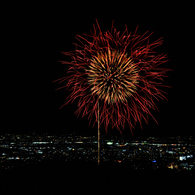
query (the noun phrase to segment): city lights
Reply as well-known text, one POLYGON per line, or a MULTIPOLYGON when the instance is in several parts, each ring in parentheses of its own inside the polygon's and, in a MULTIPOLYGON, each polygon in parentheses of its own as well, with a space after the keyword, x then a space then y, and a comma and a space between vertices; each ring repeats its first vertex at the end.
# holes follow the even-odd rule
MULTIPOLYGON (((133 138, 125 139, 121 137, 116 137, 112 136, 108 139, 103 136, 101 138, 101 143, 102 147, 100 153, 102 164, 107 163, 117 163, 121 165, 126 165, 134 169, 146 169, 150 166, 150 169, 160 169, 185 170, 195 170, 195 157, 194 159, 195 143, 191 137, 178 137, 158 138, 151 137, 143 138, 133 138)), ((24 135, 16 136, 8 134, 0 137, 0 167, 6 169, 10 169, 26 163, 39 163, 48 160, 56 159, 65 161, 66 162, 78 161, 89 162, 97 162, 97 140, 96 136, 83 137, 74 135, 54 136, 49 135, 38 136, 34 135, 30 136, 24 135)))

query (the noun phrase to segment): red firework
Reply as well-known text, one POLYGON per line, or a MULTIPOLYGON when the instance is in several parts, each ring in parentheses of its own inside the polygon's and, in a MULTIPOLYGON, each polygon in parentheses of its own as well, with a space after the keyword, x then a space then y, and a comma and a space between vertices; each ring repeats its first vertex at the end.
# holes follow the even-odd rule
POLYGON ((93 25, 93 30, 91 34, 75 35, 81 44, 80 45, 76 44, 76 50, 69 52, 61 52, 65 55, 72 57, 72 62, 61 61, 62 64, 68 64, 69 66, 68 73, 71 75, 55 80, 54 82, 58 81, 59 85, 68 79, 67 85, 57 88, 60 89, 65 87, 73 92, 67 97, 67 101, 62 107, 78 98, 78 110, 74 113, 78 116, 82 113, 83 118, 86 114, 91 124, 92 115, 96 118, 93 125, 99 120, 100 124, 104 124, 106 132, 107 133, 109 123, 112 127, 116 127, 120 132, 122 134, 120 127, 124 128, 126 122, 127 122, 133 135, 132 130, 138 122, 142 128, 142 119, 148 124, 149 115, 157 122, 150 112, 151 109, 158 109, 153 99, 166 99, 163 91, 159 88, 167 86, 162 85, 163 77, 166 77, 168 69, 158 66, 167 61, 166 54, 157 54, 153 49, 163 44, 162 38, 150 43, 148 31, 142 35, 137 35, 137 27, 133 34, 128 32, 127 25, 125 31, 121 34, 115 29, 112 22, 111 31, 102 32, 96 19, 97 26, 93 25))

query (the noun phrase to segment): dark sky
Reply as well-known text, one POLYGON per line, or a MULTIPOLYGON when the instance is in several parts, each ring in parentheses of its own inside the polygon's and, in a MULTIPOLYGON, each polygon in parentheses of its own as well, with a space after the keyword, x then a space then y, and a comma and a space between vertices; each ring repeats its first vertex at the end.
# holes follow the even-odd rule
MULTIPOLYGON (((96 17, 103 31, 110 29, 113 18, 115 26, 119 31, 123 31, 126 23, 130 31, 134 31, 138 24, 138 33, 143 33, 148 30, 154 33, 152 39, 164 38, 164 44, 157 50, 168 54, 169 61, 165 66, 174 70, 165 81, 165 83, 172 86, 172 89, 167 89, 167 100, 156 102, 160 112, 156 111, 152 112, 159 123, 158 126, 151 117, 149 120, 149 125, 143 124, 143 130, 137 125, 134 131, 135 136, 159 136, 194 135, 193 116, 194 102, 193 85, 193 55, 194 30, 192 17, 192 13, 189 9, 190 5, 161 5, 126 5, 119 1, 117 5, 92 5, 76 4, 76 2, 66 5, 37 5, 35 6, 29 5, 24 9, 7 10, 2 16, 3 42, 5 61, 1 64, 2 68, 1 96, 3 97, 1 102, 2 106, 1 113, 1 133, 11 132, 20 133, 37 131, 38 132, 47 132, 52 134, 76 132, 82 134, 97 135, 97 128, 89 127, 87 117, 77 119, 74 113, 77 107, 76 101, 60 110, 58 109, 64 102, 69 93, 64 90, 58 91, 54 91, 57 85, 51 82, 58 78, 65 76, 67 69, 66 65, 61 65, 57 60, 65 60, 64 56, 59 52, 74 50, 75 34, 90 33, 96 17)), ((108 134, 119 135, 116 129, 109 129, 108 134)), ((132 136, 127 126, 124 132, 124 136, 132 136)), ((101 127, 101 133, 105 134, 104 127, 101 127)))

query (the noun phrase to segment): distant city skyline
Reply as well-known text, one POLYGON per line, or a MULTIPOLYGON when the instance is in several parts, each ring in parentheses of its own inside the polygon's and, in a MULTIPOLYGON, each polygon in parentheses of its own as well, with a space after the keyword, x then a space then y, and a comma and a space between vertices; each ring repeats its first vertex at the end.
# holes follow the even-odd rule
MULTIPOLYGON (((195 139, 192 137, 172 137, 164 138, 147 137, 133 138, 129 139, 124 137, 112 136, 101 136, 101 151, 100 149, 101 164, 110 163, 121 163, 133 169, 172 169, 177 171, 186 170, 195 170, 195 155, 194 151, 195 147, 195 139)), ((6 135, 0 137, 0 168, 7 169, 13 169, 19 166, 24 166, 27 164, 39 164, 51 160, 61 160, 65 162, 80 161, 84 163, 97 162, 97 136, 85 136, 85 137, 72 134, 63 136, 49 135, 46 134, 41 136, 37 134, 29 135, 6 134, 6 135)))

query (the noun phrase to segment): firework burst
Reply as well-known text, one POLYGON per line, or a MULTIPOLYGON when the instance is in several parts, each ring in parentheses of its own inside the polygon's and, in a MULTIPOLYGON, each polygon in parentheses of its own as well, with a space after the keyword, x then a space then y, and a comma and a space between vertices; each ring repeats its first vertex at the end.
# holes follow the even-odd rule
POLYGON ((92 94, 96 94, 101 100, 105 101, 109 104, 113 104, 120 101, 123 102, 123 101, 127 102, 126 98, 130 97, 132 93, 136 90, 136 85, 135 85, 138 81, 138 72, 136 67, 132 61, 131 57, 126 54, 121 53, 115 50, 111 51, 109 47, 107 53, 97 53, 97 56, 94 56, 91 61, 88 72, 88 77, 89 85, 92 86, 91 91, 92 94))
POLYGON ((77 34, 76 38, 80 41, 80 45, 76 44, 76 50, 71 52, 61 52, 64 54, 71 57, 73 61, 60 61, 64 64, 69 64, 68 76, 55 80, 61 84, 65 81, 68 80, 66 85, 58 88, 60 89, 65 87, 73 92, 67 97, 67 102, 60 108, 78 98, 78 108, 75 115, 80 115, 82 112, 82 117, 87 114, 91 124, 92 117, 95 116, 94 125, 99 119, 100 125, 104 123, 106 133, 109 123, 112 127, 116 127, 121 133, 120 127, 124 128, 126 122, 130 126, 131 133, 137 122, 142 128, 142 120, 148 123, 149 115, 153 117, 150 111, 152 109, 158 109, 153 99, 166 99, 163 90, 159 88, 167 86, 162 85, 163 79, 169 69, 158 66, 167 61, 165 54, 159 54, 157 55, 154 49, 162 44, 162 38, 150 43, 148 38, 152 35, 147 32, 142 35, 137 35, 137 28, 134 33, 128 32, 127 25, 125 31, 121 34, 115 29, 112 22, 111 31, 102 32, 96 19, 97 26, 94 25, 91 34, 81 36, 77 34))

